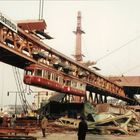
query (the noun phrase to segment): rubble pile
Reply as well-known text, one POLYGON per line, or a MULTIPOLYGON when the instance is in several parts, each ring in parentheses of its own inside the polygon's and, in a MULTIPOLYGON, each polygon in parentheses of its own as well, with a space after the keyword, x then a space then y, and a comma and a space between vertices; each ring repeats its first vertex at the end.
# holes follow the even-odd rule
MULTIPOLYGON (((136 107, 122 106, 116 106, 109 104, 99 104, 94 108, 93 109, 89 104, 85 105, 84 112, 86 119, 87 119, 88 127, 89 132, 101 134, 132 134, 140 130, 140 117, 139 112, 136 107)), ((61 117, 57 122, 58 125, 65 126, 72 128, 77 128, 80 120, 78 119, 73 119, 69 118, 61 117)))
POLYGON ((109 104, 99 104, 96 106, 96 110, 94 114, 92 114, 92 116, 94 120, 94 122, 88 121, 88 126, 89 130, 92 130, 99 133, 104 134, 119 133, 124 134, 128 134, 139 131, 140 129, 140 121, 139 112, 137 112, 133 109, 131 108, 118 106, 114 106, 109 104))

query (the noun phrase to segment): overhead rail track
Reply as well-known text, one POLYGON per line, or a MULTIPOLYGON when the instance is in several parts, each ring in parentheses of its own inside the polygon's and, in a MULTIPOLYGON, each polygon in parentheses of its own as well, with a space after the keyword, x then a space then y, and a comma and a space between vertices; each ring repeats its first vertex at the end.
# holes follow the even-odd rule
MULTIPOLYGON (((134 104, 137 102, 136 101, 127 97, 126 96, 123 87, 117 84, 112 82, 106 78, 92 70, 88 68, 84 65, 77 62, 63 54, 43 43, 42 39, 40 36, 45 34, 40 33, 39 37, 37 33, 37 31, 43 31, 38 28, 37 30, 33 29, 33 30, 19 28, 18 22, 17 24, 11 20, 7 19, 1 12, 0 15, 0 54, 1 54, 0 59, 2 61, 9 64, 23 69, 30 64, 34 63, 44 67, 50 67, 68 75, 69 75, 74 78, 78 79, 86 83, 86 90, 90 92, 90 94, 95 93, 100 94, 105 96, 109 96, 117 98, 127 102, 130 104, 134 104), (8 20, 11 24, 10 25, 6 23, 1 20, 2 18, 6 18, 5 19, 4 21, 8 20), (9 26, 12 25, 12 29, 11 26, 9 26)), ((44 22, 44 20, 42 20, 42 25, 44 22)), ((36 22, 34 25, 39 23, 36 22)), ((22 26, 25 23, 23 22, 22 26)))

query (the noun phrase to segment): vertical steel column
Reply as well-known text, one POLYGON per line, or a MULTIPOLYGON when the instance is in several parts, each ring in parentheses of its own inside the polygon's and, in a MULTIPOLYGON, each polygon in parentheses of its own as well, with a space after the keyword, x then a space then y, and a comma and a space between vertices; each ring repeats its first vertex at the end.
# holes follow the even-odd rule
POLYGON ((3 27, 1 23, 0 26, 0 41, 3 42, 3 27))

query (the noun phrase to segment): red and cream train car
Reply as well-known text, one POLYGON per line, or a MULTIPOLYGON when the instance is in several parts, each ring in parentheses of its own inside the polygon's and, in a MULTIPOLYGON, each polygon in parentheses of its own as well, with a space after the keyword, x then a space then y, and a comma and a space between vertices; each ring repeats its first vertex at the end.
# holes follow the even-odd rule
POLYGON ((45 67, 35 64, 31 64, 25 68, 24 79, 24 83, 30 85, 41 87, 47 89, 53 90, 56 91, 73 95, 81 96, 85 96, 86 92, 86 84, 83 82, 79 80, 74 77, 72 77, 57 70, 51 68, 45 67))

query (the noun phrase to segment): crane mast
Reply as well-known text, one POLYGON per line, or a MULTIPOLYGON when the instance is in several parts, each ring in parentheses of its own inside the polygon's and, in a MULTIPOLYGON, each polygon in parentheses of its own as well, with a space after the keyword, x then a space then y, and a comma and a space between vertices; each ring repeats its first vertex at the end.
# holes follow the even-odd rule
POLYGON ((81 34, 84 33, 85 33, 81 28, 81 13, 82 12, 78 11, 77 20, 77 26, 76 31, 73 32, 76 34, 76 42, 75 55, 74 56, 76 61, 81 61, 79 62, 83 61, 82 47, 81 40, 81 34))

